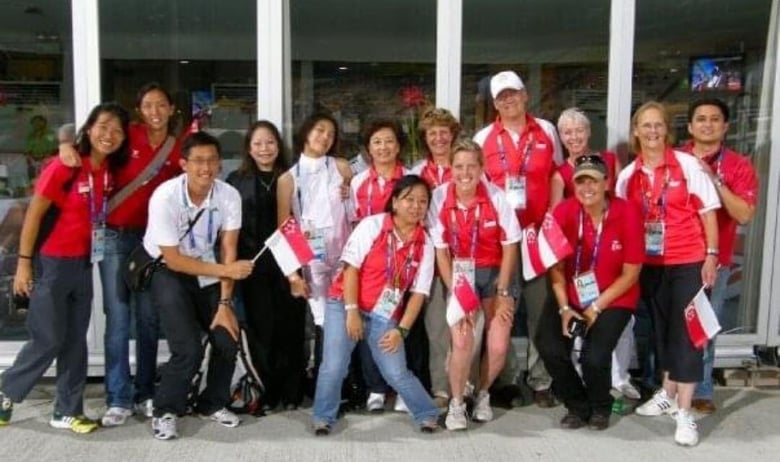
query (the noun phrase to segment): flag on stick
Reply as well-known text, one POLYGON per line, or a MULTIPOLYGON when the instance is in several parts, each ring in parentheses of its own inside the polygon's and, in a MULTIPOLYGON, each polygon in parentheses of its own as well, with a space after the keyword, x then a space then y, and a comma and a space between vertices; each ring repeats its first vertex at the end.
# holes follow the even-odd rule
POLYGON ((721 329, 718 319, 706 294, 703 286, 684 310, 686 325, 691 342, 697 349, 702 349, 721 329))
POLYGON ((289 275, 303 266, 308 264, 315 257, 306 238, 296 220, 291 216, 265 241, 265 245, 270 249, 284 275, 289 275))

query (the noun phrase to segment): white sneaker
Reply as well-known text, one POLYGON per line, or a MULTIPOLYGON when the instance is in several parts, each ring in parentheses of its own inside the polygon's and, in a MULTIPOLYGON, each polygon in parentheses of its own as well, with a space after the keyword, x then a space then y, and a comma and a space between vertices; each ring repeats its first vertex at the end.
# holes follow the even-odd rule
POLYGON ((629 382, 620 383, 616 388, 623 396, 630 399, 637 400, 641 399, 641 395, 637 389, 629 382))
POLYGON ((694 446, 698 444, 699 438, 697 426, 692 414, 687 410, 681 409, 676 412, 675 417, 676 422, 675 441, 678 444, 684 446, 694 446))
POLYGON ((366 404, 366 407, 369 412, 383 412, 385 404, 385 393, 377 393, 371 392, 368 397, 366 404))
POLYGON ((490 422, 493 418, 493 412, 490 403, 490 394, 485 390, 481 390, 478 394, 474 406, 472 420, 480 422, 490 422))
POLYGON ((467 414, 465 402, 461 400, 459 401, 452 399, 449 404, 448 412, 444 422, 447 429, 452 431, 463 430, 467 429, 467 414))
POLYGON ((154 439, 162 440, 170 440, 178 437, 177 426, 177 417, 171 413, 166 413, 161 417, 153 417, 151 425, 152 425, 154 439))
POLYGON ((209 415, 201 415, 201 417, 205 419, 209 419, 222 425, 229 428, 233 428, 237 427, 241 423, 240 419, 237 415, 230 411, 226 408, 222 408, 217 411, 209 415))
POLYGON ((395 401, 394 406, 394 411, 397 412, 404 412, 408 413, 410 411, 409 410, 402 398, 400 394, 398 394, 395 401))
POLYGON ((135 404, 135 412, 139 415, 145 416, 147 418, 152 418, 154 409, 153 404, 153 399, 148 399, 141 402, 135 404))
POLYGON ((104 415, 102 416, 101 421, 102 426, 107 427, 119 426, 125 424, 128 417, 130 417, 134 412, 130 409, 119 407, 109 407, 104 415))
POLYGON ((644 416, 657 416, 665 414, 672 414, 678 410, 676 402, 669 399, 664 389, 662 388, 653 395, 654 396, 635 410, 636 414, 644 416))

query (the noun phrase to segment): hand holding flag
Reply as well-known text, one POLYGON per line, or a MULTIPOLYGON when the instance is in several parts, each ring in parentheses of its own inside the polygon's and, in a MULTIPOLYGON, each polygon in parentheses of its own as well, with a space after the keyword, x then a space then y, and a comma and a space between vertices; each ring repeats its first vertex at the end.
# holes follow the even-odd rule
POLYGON ((448 324, 452 326, 458 323, 463 317, 476 311, 480 306, 480 301, 479 297, 472 286, 469 282, 465 274, 460 274, 453 283, 453 289, 447 305, 446 316, 448 324))
POLYGON ((265 242, 265 246, 255 258, 256 259, 266 248, 270 249, 284 275, 289 275, 296 271, 303 266, 308 264, 315 256, 297 221, 291 215, 265 242))
POLYGON ((703 287, 702 287, 684 310, 685 321, 690 340, 696 348, 701 349, 721 330, 721 327, 703 287))
POLYGON ((523 230, 523 239, 521 243, 521 254, 524 280, 531 280, 542 274, 549 268, 571 254, 573 250, 568 240, 552 215, 547 213, 538 232, 533 226, 529 226, 523 230))

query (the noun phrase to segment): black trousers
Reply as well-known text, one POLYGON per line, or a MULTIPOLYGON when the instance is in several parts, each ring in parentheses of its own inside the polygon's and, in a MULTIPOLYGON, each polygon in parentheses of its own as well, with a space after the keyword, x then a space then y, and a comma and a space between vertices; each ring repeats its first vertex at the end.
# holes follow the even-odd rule
POLYGON ((652 265, 644 265, 640 274, 640 285, 643 300, 650 309, 658 364, 661 371, 668 371, 670 380, 685 383, 695 383, 703 380, 703 350, 696 349, 690 340, 685 321, 684 310, 702 286, 701 274, 702 262, 689 264, 656 266, 652 265))
POLYGON ((561 317, 553 307, 547 307, 541 314, 537 330, 536 344, 540 355, 553 380, 553 389, 556 396, 562 400, 568 411, 586 420, 593 414, 609 415, 614 400, 610 393, 611 379, 612 352, 632 314, 629 310, 618 308, 604 309, 585 336, 580 357, 582 372, 582 379, 578 374, 572 362, 571 355, 574 340, 563 335, 561 325, 561 317))
POLYGON ((304 344, 305 316, 307 307, 306 300, 292 297, 288 281, 278 272, 261 273, 256 270, 250 277, 240 283, 246 317, 246 326, 252 360, 266 387, 265 402, 273 408, 278 403, 299 405, 302 399, 301 384, 305 367, 304 344))
POLYGON ((219 283, 200 288, 196 277, 174 272, 163 267, 154 274, 151 285, 151 293, 154 306, 159 312, 162 326, 171 354, 168 363, 161 368, 161 380, 154 397, 154 415, 159 417, 166 413, 182 415, 186 412, 187 399, 193 377, 201 365, 203 357, 202 338, 208 334, 212 347, 206 380, 206 387, 197 398, 196 411, 208 415, 226 406, 230 398, 230 384, 233 374, 238 346, 226 330, 219 328, 212 331, 209 327, 216 312, 220 293, 219 283))

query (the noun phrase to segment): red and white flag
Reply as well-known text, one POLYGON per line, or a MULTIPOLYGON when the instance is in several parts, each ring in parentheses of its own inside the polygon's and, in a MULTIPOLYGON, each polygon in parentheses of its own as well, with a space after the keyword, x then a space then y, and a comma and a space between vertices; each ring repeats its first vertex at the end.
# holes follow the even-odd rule
POLYGON ((572 253, 573 249, 560 227, 551 214, 547 213, 538 232, 532 225, 523 230, 523 238, 521 244, 521 254, 524 280, 531 280, 542 274, 549 268, 572 253))
POLYGON ((281 270, 284 275, 289 275, 303 266, 308 264, 315 256, 309 245, 307 240, 296 220, 291 216, 265 241, 265 245, 270 249, 281 270))
POLYGON ((686 325, 691 342, 696 348, 701 349, 721 330, 721 326, 706 294, 703 287, 684 310, 686 325))
POLYGON ((458 323, 463 317, 476 311, 480 306, 480 300, 477 294, 465 274, 460 274, 454 282, 453 290, 446 309, 446 316, 448 324, 452 326, 458 323))

